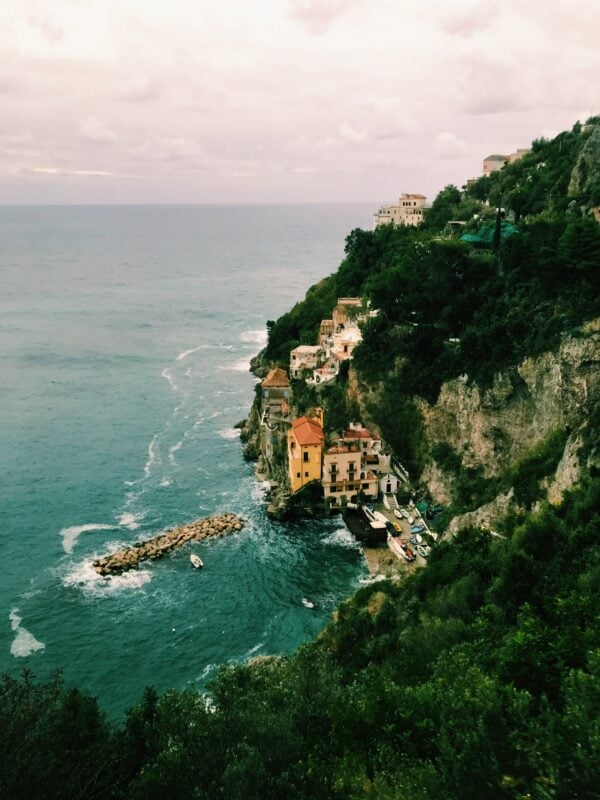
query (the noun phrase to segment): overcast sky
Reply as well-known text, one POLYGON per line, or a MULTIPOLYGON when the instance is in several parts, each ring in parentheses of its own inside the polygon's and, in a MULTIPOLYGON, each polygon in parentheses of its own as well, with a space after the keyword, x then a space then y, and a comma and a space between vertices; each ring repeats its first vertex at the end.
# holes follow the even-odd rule
POLYGON ((390 201, 406 190, 432 196, 449 181, 460 185, 481 171, 481 159, 490 153, 508 153, 540 136, 551 136, 600 110, 600 0, 231 0, 224 4, 198 0, 0 0, 0 203, 110 202, 125 203, 390 201))

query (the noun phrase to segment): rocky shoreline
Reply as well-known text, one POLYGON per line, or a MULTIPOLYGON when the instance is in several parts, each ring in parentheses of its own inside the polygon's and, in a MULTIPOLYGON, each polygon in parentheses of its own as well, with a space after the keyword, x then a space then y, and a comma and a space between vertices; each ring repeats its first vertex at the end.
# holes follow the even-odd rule
POLYGON ((190 541, 201 541, 205 539, 230 534, 241 530, 245 522, 239 517, 233 514, 225 514, 218 516, 203 518, 167 531, 155 537, 144 542, 137 542, 133 545, 106 556, 94 560, 93 567, 101 576, 108 576, 121 573, 137 567, 139 563, 145 560, 157 560, 190 541))

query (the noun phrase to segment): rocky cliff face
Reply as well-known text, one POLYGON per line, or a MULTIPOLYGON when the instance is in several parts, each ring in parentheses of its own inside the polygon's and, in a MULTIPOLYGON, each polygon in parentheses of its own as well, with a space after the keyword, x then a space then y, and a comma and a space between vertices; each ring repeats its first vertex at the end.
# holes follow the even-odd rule
MULTIPOLYGON (((465 376, 444 384, 435 406, 420 402, 427 445, 431 448, 437 443, 449 444, 462 459, 463 467, 480 468, 483 476, 489 478, 505 474, 506 470, 554 431, 563 430, 570 434, 555 476, 548 483, 548 497, 553 502, 559 502, 563 491, 574 483, 580 475, 582 445, 588 420, 600 399, 600 319, 569 336, 564 338, 559 350, 526 360, 516 367, 498 374, 490 388, 482 390, 465 376)), ((447 503, 452 494, 452 478, 431 459, 423 472, 422 480, 432 497, 439 502, 447 503)), ((504 496, 482 511, 482 518, 488 524, 509 509, 512 500, 504 496)), ((474 520, 453 520, 452 531, 474 520)))

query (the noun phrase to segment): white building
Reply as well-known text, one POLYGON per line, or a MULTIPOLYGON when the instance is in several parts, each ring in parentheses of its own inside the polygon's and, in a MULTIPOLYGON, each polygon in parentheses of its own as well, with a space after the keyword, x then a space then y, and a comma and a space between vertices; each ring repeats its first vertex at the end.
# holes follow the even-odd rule
POLYGON ((415 226, 420 224, 423 220, 423 215, 427 197, 425 195, 413 193, 409 194, 403 193, 399 199, 398 204, 381 206, 374 216, 374 227, 384 224, 408 225, 415 226))
POLYGON ((318 345, 300 345, 290 352, 290 376, 293 378, 301 378, 303 370, 314 370, 319 364, 322 359, 322 348, 318 345))

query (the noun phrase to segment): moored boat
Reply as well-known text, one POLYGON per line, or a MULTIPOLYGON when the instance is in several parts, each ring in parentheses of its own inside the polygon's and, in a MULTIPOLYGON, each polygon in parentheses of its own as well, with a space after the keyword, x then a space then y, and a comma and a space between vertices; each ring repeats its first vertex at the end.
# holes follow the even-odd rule
POLYGON ((200 558, 200 557, 195 554, 191 554, 190 556, 190 560, 194 568, 198 569, 203 567, 204 566, 203 562, 200 558))

